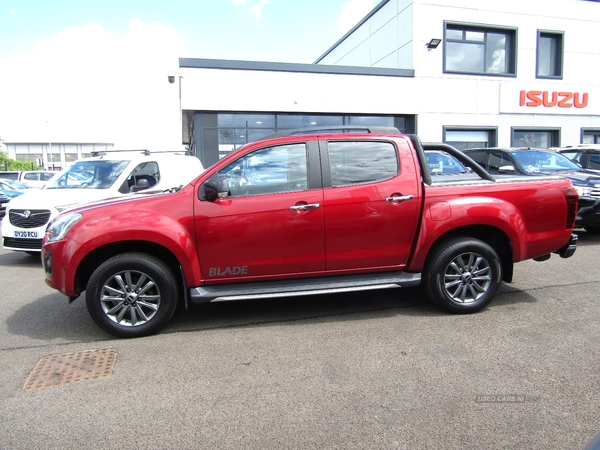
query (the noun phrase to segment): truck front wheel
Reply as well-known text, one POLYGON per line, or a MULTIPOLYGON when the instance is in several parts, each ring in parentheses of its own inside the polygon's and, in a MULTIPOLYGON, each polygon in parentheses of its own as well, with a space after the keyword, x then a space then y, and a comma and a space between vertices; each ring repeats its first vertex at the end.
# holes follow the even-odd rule
POLYGON ((472 238, 454 238, 442 242, 434 247, 426 264, 422 278, 424 290, 430 299, 438 306, 447 311, 457 313, 471 313, 479 311, 488 305, 495 296, 499 289, 502 281, 502 267, 500 259, 492 247, 480 240, 472 238))
POLYGON ((169 321, 175 310, 178 297, 178 292, 176 280, 168 266, 157 258, 143 253, 125 253, 110 258, 98 267, 91 276, 86 289, 86 303, 90 316, 99 327, 114 336, 128 338, 145 336, 155 333, 169 321))

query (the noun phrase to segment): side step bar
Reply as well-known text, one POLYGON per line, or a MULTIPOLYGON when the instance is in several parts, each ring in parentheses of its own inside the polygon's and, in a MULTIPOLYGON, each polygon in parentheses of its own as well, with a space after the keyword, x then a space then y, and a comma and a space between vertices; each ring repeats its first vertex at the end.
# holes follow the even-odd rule
POLYGON ((200 303, 243 300, 325 294, 357 291, 416 286, 421 283, 421 274, 401 272, 386 272, 381 273, 301 279, 246 283, 236 283, 220 285, 209 285, 190 289, 190 303, 200 303))

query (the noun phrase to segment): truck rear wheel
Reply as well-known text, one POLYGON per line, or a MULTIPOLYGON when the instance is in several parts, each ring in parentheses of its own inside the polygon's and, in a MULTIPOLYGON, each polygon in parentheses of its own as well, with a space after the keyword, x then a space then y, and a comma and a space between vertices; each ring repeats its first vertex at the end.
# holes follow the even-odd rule
POLYGON ((177 282, 168 266, 156 257, 141 253, 126 253, 110 258, 98 267, 91 276, 86 289, 86 303, 90 316, 99 327, 114 336, 128 338, 145 336, 155 333, 169 321, 176 308, 178 296, 177 282))
POLYGON ((424 289, 429 298, 438 306, 447 311, 457 313, 472 313, 481 310, 491 302, 499 290, 502 280, 502 267, 500 259, 492 247, 480 240, 472 238, 454 238, 439 243, 433 248, 424 270, 422 279, 424 289))

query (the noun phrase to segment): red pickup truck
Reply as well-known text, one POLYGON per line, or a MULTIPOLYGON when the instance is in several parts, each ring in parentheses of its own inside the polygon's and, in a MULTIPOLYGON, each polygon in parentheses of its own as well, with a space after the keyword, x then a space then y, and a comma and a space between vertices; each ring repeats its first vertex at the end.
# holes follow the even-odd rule
POLYGON ((579 196, 568 180, 557 177, 514 177, 496 180, 468 156, 446 145, 429 145, 425 150, 418 137, 383 128, 290 131, 251 143, 229 154, 183 187, 78 207, 62 213, 48 226, 41 253, 47 284, 74 300, 85 290, 88 312, 99 327, 117 337, 135 337, 155 333, 168 322, 178 304, 281 297, 422 285, 426 293, 441 309, 458 313, 478 312, 492 301, 502 281, 511 282, 514 263, 526 259, 547 260, 552 252, 568 258, 576 251, 577 236, 572 233, 579 196), (431 174, 427 163, 426 149, 445 150, 470 169, 450 175, 431 174))

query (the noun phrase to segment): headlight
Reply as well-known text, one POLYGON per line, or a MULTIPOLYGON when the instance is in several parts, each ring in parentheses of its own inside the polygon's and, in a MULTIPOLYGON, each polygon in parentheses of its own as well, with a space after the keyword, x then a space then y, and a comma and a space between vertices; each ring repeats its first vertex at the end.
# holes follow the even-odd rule
POLYGON ((46 234, 45 237, 47 243, 62 240, 66 234, 73 225, 82 218, 82 215, 78 213, 73 213, 67 214, 58 217, 49 224, 46 230, 46 234))
POLYGON ((580 197, 587 197, 591 196, 592 191, 592 187, 586 186, 573 186, 576 190, 578 193, 580 197))

